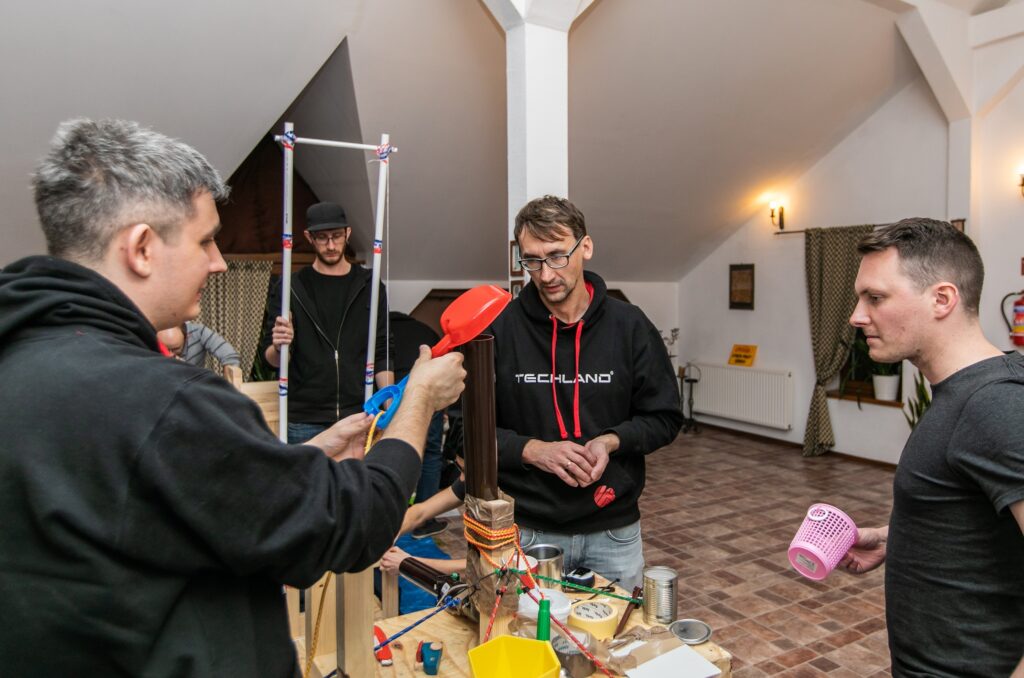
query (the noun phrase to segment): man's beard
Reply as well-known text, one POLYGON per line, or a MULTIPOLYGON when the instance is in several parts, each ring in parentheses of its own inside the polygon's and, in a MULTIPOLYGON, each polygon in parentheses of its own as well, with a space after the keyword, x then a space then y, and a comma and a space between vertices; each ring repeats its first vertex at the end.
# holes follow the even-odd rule
POLYGON ((340 262, 344 257, 344 249, 333 254, 326 254, 319 251, 320 250, 315 251, 316 258, 324 264, 330 266, 332 266, 340 262))

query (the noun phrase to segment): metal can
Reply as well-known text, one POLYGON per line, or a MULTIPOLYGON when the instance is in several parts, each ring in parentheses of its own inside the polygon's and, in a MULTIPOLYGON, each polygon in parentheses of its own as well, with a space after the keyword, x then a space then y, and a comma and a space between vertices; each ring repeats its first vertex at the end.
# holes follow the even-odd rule
POLYGON ((661 566, 653 566, 645 569, 643 573, 643 617, 645 622, 649 624, 669 624, 676 620, 677 594, 677 572, 672 568, 661 566))

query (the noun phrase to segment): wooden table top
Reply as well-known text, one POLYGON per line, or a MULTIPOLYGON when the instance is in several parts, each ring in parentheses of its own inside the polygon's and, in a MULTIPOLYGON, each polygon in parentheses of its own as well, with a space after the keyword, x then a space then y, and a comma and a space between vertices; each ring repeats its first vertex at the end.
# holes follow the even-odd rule
MULTIPOLYGON (((379 678, 421 678, 425 675, 415 662, 415 654, 418 643, 440 642, 445 644, 438 674, 441 678, 472 678, 467 651, 477 645, 478 629, 477 624, 461 617, 456 617, 446 611, 433 617, 392 643, 393 666, 386 667, 376 664, 375 676, 379 678)), ((708 641, 692 648, 722 671, 722 678, 731 678, 731 654, 713 642, 708 641)), ((425 610, 377 621, 387 637, 423 618, 430 610, 425 610)), ((602 596, 601 600, 613 606, 619 618, 626 605, 625 601, 602 596)), ((633 614, 627 627, 644 626, 642 611, 638 609, 633 614)), ((583 594, 569 596, 573 598, 589 597, 583 594)), ((616 590, 621 595, 629 595, 626 591, 616 590)), ((598 671, 591 675, 604 676, 598 671)), ((556 628, 552 625, 553 634, 556 628)))

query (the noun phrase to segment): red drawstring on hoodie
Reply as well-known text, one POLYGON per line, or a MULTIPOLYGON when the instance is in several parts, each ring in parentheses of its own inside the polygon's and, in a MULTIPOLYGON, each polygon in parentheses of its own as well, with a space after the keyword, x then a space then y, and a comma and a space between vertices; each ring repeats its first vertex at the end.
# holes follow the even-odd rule
MULTIPOLYGON (((552 364, 551 373, 552 395, 555 412, 561 438, 567 439, 568 435, 558 403, 556 384, 556 349, 557 343, 558 321, 555 315, 550 315, 553 327, 551 346, 551 358, 552 364)), ((581 337, 583 329, 583 319, 577 322, 575 341, 575 371, 573 404, 574 424, 574 435, 577 439, 582 437, 579 409, 579 365, 581 342, 581 337)))

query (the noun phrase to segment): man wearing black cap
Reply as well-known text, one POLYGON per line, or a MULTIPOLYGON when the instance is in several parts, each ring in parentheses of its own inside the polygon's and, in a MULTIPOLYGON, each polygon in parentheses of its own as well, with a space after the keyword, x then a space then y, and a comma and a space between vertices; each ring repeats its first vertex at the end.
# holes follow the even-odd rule
MULTIPOLYGON (((292 278, 291 320, 278 316, 281 306, 281 286, 279 281, 272 281, 265 315, 263 356, 272 367, 279 367, 281 346, 290 345, 289 378, 288 439, 290 443, 304 442, 347 415, 360 411, 364 400, 364 367, 367 348, 371 293, 371 271, 356 265, 347 247, 350 230, 343 208, 335 203, 321 202, 308 208, 305 236, 315 249, 316 260, 292 278)), ((379 388, 394 383, 393 364, 393 341, 388 341, 386 323, 388 315, 385 289, 381 284, 378 306, 375 363, 375 378, 379 388)))

